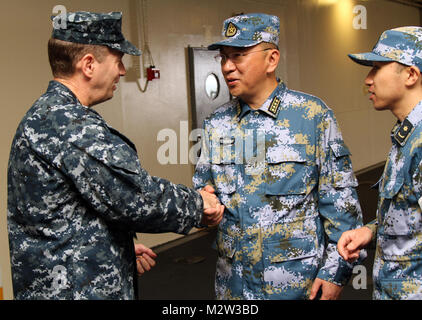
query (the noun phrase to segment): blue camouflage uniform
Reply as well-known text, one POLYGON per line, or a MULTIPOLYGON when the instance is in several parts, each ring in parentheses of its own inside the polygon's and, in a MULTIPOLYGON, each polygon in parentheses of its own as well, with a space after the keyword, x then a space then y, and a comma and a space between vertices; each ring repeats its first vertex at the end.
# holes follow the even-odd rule
POLYGON ((349 150, 344 143, 333 113, 321 100, 313 96, 288 89, 282 82, 259 110, 253 110, 240 99, 235 99, 217 110, 204 121, 205 137, 201 156, 193 179, 195 188, 201 188, 208 184, 214 186, 219 199, 226 207, 223 220, 218 229, 217 242, 218 258, 216 274, 216 294, 218 299, 303 299, 308 297, 313 280, 317 277, 343 286, 350 277, 353 267, 341 258, 336 249, 336 244, 343 231, 362 226, 361 210, 355 189, 357 181, 353 173, 349 150))
POLYGON ((421 207, 418 202, 422 197, 422 100, 413 110, 404 122, 396 124, 392 132, 392 141, 393 145, 387 160, 382 178, 379 183, 379 199, 377 220, 371 224, 377 225, 377 248, 373 274, 374 278, 374 299, 422 299, 422 256, 421 252, 422 246, 422 230, 421 207), (403 140, 399 135, 406 136, 403 140))
MULTIPOLYGON (((211 114, 204 122, 204 136, 201 154, 193 180, 195 189, 212 184, 221 202, 227 207, 218 229, 216 245, 218 252, 216 275, 216 295, 218 299, 305 299, 309 297, 312 284, 316 277, 341 285, 347 284, 352 272, 352 266, 341 258, 336 249, 336 244, 343 231, 362 226, 362 214, 355 189, 357 182, 352 169, 349 150, 344 143, 332 110, 318 98, 301 92, 290 90, 281 82, 258 110, 254 110, 239 98, 234 99, 211 114)), ((208 49, 217 49, 222 46, 249 47, 264 42, 278 45, 280 21, 278 17, 259 13, 236 16, 228 19, 222 24, 224 40, 210 45, 208 49)))
MULTIPOLYGON (((194 190, 150 175, 142 168, 134 144, 107 124, 97 112, 81 104, 73 93, 64 85, 55 81, 51 81, 46 92, 37 100, 24 117, 18 127, 12 144, 8 169, 8 226, 14 294, 16 299, 134 299, 136 265, 133 239, 136 232, 174 232, 186 234, 193 226, 200 226, 203 204, 201 196, 194 190)), ((89 19, 90 13, 81 13, 76 16, 89 19)), ((120 17, 112 14, 118 23, 120 17)), ((133 46, 129 52, 136 53, 133 46)))
MULTIPOLYGON (((373 299, 422 299, 422 220, 421 215, 422 193, 422 102, 421 100, 403 121, 396 124, 391 132, 392 146, 386 162, 383 174, 378 184, 379 194, 377 218, 367 225, 376 235, 376 252, 373 271, 374 285, 373 299)), ((416 65, 422 71, 422 27, 400 27, 383 32, 372 52, 348 55, 356 62, 363 65, 371 66, 373 61, 390 62, 395 61, 408 66, 416 65)))

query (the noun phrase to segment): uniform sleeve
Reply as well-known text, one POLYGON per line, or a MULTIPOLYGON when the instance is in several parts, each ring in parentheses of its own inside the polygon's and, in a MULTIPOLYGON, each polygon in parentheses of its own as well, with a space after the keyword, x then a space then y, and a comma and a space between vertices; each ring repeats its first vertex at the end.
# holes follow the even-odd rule
POLYGON ((339 254, 336 247, 339 239, 343 232, 351 229, 355 229, 362 226, 362 213, 355 188, 358 185, 357 180, 353 172, 349 151, 343 140, 332 110, 328 110, 324 115, 321 124, 318 144, 319 188, 319 212, 323 221, 323 225, 326 237, 326 247, 322 266, 319 271, 317 277, 324 280, 332 282, 338 285, 345 285, 351 277, 353 265, 362 261, 366 256, 366 252, 362 250, 360 259, 354 264, 347 263, 339 254))
POLYGON ((182 185, 177 185, 161 178, 150 176, 141 166, 136 151, 131 147, 119 136, 111 132, 107 127, 92 123, 84 126, 78 133, 66 137, 61 154, 62 169, 67 177, 72 181, 77 191, 81 196, 94 210, 101 217, 115 226, 138 232, 152 233, 171 232, 186 234, 193 226, 199 226, 202 215, 203 202, 201 196, 194 190, 182 185))
POLYGON ((366 224, 365 227, 369 228, 372 231, 373 235, 373 242, 376 238, 376 235, 378 227, 378 223, 377 219, 374 219, 374 220, 366 224))

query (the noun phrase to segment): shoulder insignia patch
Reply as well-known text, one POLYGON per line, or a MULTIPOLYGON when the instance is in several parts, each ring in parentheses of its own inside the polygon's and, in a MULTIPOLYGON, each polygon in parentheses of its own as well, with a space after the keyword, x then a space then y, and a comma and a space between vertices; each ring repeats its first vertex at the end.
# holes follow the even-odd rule
POLYGON ((275 97, 272 101, 268 109, 268 112, 272 114, 273 116, 277 116, 280 106, 281 100, 277 97, 275 97))
POLYGON ((397 132, 395 133, 394 138, 401 146, 404 146, 408 138, 411 134, 413 131, 413 126, 411 122, 407 119, 405 119, 397 132))

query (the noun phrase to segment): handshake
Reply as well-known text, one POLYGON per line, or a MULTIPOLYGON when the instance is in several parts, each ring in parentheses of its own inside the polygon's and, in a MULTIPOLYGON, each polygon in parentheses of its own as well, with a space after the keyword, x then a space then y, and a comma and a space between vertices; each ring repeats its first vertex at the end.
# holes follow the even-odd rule
POLYGON ((210 186, 205 186, 204 188, 198 191, 202 197, 204 204, 204 210, 202 219, 201 224, 209 226, 213 226, 217 225, 221 222, 225 208, 225 206, 221 204, 219 200, 214 193, 216 191, 210 186))

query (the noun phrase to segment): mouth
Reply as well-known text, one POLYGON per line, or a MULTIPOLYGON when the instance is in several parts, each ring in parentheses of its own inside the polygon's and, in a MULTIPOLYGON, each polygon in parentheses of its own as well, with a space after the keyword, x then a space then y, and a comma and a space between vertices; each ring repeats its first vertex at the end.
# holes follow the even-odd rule
POLYGON ((239 79, 233 78, 226 78, 227 85, 230 87, 236 85, 239 81, 239 79))

